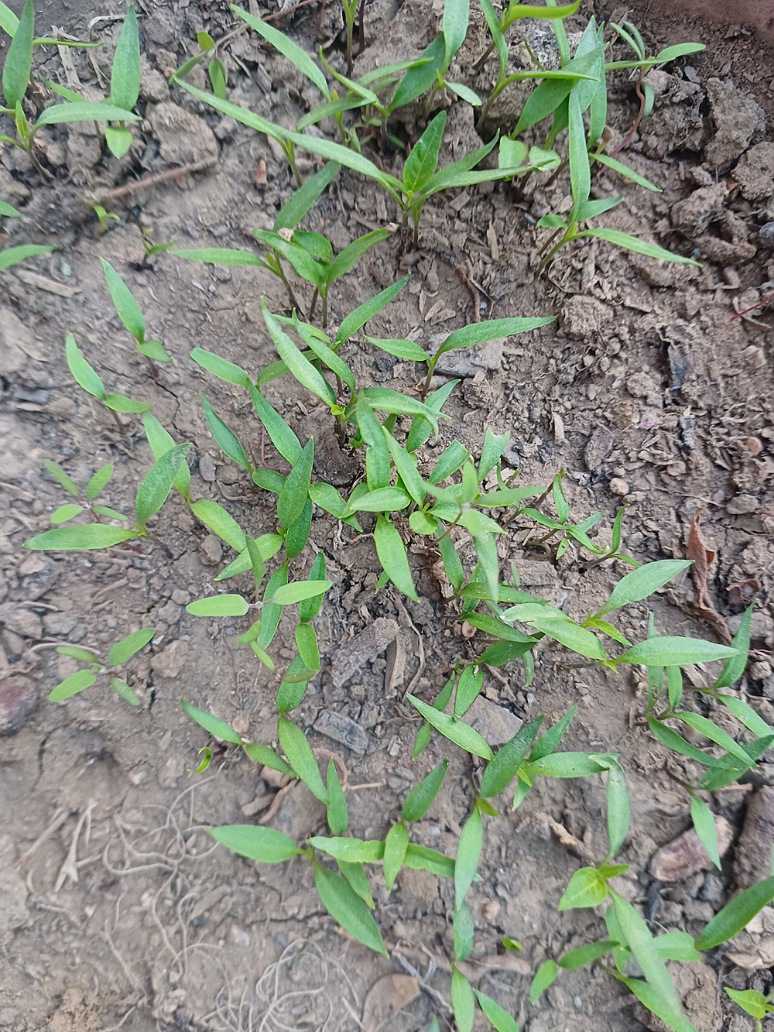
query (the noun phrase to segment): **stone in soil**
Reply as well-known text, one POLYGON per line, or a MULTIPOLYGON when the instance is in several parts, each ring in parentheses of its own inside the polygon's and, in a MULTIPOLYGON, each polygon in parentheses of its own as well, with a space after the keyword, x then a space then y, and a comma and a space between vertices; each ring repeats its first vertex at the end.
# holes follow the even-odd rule
POLYGON ((397 621, 384 617, 379 617, 352 639, 344 643, 335 653, 331 666, 331 675, 334 686, 340 688, 372 659, 383 652, 399 633, 397 621))
POLYGON ((150 125, 159 142, 160 155, 165 162, 176 165, 182 165, 214 161, 218 154, 218 146, 214 134, 205 121, 199 117, 171 102, 164 102, 154 107, 149 116, 150 125))
POLYGON ((774 847, 774 787, 764 786, 754 793, 748 800, 741 834, 734 855, 734 877, 737 888, 743 889, 770 876, 772 851, 774 847))
POLYGON ((0 376, 9 376, 22 370, 30 361, 29 354, 34 355, 36 351, 30 330, 21 321, 15 313, 8 308, 0 308, 0 376))
POLYGON ((302 783, 298 782, 289 789, 284 797, 278 812, 272 820, 272 826, 288 835, 297 842, 301 842, 315 833, 322 825, 325 819, 325 810, 323 806, 302 783))
POLYGON ((754 146, 743 155, 733 172, 732 176, 739 185, 742 195, 749 200, 762 200, 774 194, 774 142, 764 142, 754 146))
POLYGON ((466 721, 485 738, 488 743, 493 746, 500 745, 510 740, 521 728, 523 721, 517 715, 479 695, 468 711, 466 721))
POLYGON ((372 741, 367 732, 355 721, 343 714, 332 710, 323 710, 319 715, 314 727, 317 732, 345 746, 353 752, 363 755, 369 751, 372 741))
MULTIPOLYGON (((677 882, 712 867, 712 863, 694 830, 690 828, 655 853, 650 863, 650 873, 655 879, 665 882, 677 882)), ((730 846, 733 836, 733 827, 723 816, 716 816, 715 819, 720 857, 724 856, 730 846)))
POLYGON ((569 300, 563 308, 561 320, 561 328, 568 336, 582 339, 599 334, 610 319, 612 314, 611 308, 594 298, 583 295, 576 295, 569 300))
POLYGON ((15 864, 15 847, 10 836, 3 834, 0 838, 0 898, 2 902, 0 909, 0 946, 9 945, 16 930, 27 923, 29 916, 27 908, 28 891, 25 881, 15 864))
POLYGON ((38 694, 35 684, 27 677, 12 674, 0 682, 0 736, 14 734, 22 728, 36 708, 38 700, 38 694))
POLYGON ((764 130, 766 125, 765 112, 748 93, 737 88, 732 81, 709 78, 706 86, 715 133, 705 148, 705 158, 710 166, 717 169, 736 161, 747 148, 756 134, 764 130))

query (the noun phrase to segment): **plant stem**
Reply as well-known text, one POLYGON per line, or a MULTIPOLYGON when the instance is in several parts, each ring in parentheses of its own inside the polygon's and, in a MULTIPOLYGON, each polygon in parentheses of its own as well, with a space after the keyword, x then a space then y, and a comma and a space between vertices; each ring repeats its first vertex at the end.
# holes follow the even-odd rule
POLYGON ((302 309, 295 295, 291 285, 287 277, 281 264, 278 262, 278 275, 286 289, 292 307, 298 311, 302 318, 306 318, 302 309))
POLYGON ((327 329, 329 312, 328 307, 328 294, 327 290, 321 294, 322 298, 322 319, 323 329, 327 329))
MULTIPOLYGON (((571 223, 566 229, 564 233, 556 244, 554 244, 540 262, 537 272, 537 276, 541 277, 557 252, 567 243, 571 242, 575 238, 576 232, 576 223, 571 223)), ((555 235, 551 239, 555 239, 555 235)))
POLYGON ((478 72, 482 67, 492 53, 495 48, 495 42, 491 41, 485 51, 473 65, 473 71, 478 72))

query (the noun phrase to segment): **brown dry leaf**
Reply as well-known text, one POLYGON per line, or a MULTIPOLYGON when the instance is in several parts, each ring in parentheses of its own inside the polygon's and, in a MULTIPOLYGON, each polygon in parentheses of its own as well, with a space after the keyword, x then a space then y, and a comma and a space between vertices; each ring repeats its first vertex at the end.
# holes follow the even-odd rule
POLYGON ((477 984, 485 973, 492 971, 510 972, 525 977, 532 975, 532 969, 530 964, 526 959, 511 952, 507 952, 503 954, 491 954, 470 961, 458 962, 457 966, 472 984, 477 984))
POLYGON ((686 546, 686 555, 694 564, 691 570, 696 595, 695 608, 698 615, 713 627, 722 641, 728 643, 732 642, 732 636, 724 619, 716 609, 709 592, 709 576, 717 555, 716 550, 708 548, 702 535, 700 525, 701 511, 697 510, 693 515, 688 532, 686 546))
POLYGON ((378 1032, 391 1017, 416 999, 420 991, 419 980, 413 976, 398 974, 392 974, 383 977, 376 981, 367 994, 364 1004, 362 1023, 367 1032, 378 1032))

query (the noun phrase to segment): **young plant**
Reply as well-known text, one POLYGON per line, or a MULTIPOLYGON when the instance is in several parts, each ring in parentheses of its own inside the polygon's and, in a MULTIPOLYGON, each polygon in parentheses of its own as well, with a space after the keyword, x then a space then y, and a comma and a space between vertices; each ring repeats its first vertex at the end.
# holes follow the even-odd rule
POLYGON ((84 665, 80 669, 59 682, 50 693, 48 697, 50 701, 63 702, 93 686, 102 675, 106 676, 111 689, 125 701, 134 706, 140 705, 140 699, 122 676, 122 669, 131 658, 149 644, 155 635, 154 628, 141 628, 112 644, 104 660, 96 650, 80 646, 68 644, 57 646, 56 653, 70 658, 84 665))
POLYGON ((767 996, 756 990, 736 990, 726 986, 723 991, 740 1009, 754 1019, 755 1025, 755 1032, 763 1032, 764 1028, 763 1023, 766 1017, 774 1012, 774 999, 771 995, 767 996))
POLYGON ((107 392, 102 380, 83 354, 72 334, 66 334, 65 355, 68 367, 73 378, 82 389, 95 398, 110 411, 119 428, 123 431, 124 425, 118 415, 119 413, 140 414, 146 412, 150 409, 149 403, 133 399, 123 393, 107 392))
POLYGON ((46 245, 22 244, 0 249, 0 272, 5 271, 32 258, 50 254, 56 249, 52 246, 46 245))
MULTIPOLYGON (((10 143, 29 153, 38 170, 46 174, 39 162, 35 146, 35 135, 45 126, 86 121, 103 122, 118 122, 121 126, 140 120, 132 111, 114 102, 86 102, 71 91, 59 89, 66 97, 64 102, 45 109, 33 123, 28 120, 24 107, 24 102, 31 79, 35 11, 33 0, 25 0, 24 5, 5 58, 2 73, 2 90, 5 106, 0 108, 0 112, 8 115, 14 121, 15 135, 0 134, 0 142, 10 143)), ((119 93, 125 100, 129 95, 127 87, 129 80, 126 46, 122 52, 116 84, 119 93)))
POLYGON ((112 520, 126 520, 123 514, 108 506, 97 504, 97 500, 109 483, 113 474, 113 464, 109 462, 95 471, 82 488, 56 463, 50 460, 44 460, 43 466, 49 474, 74 501, 67 502, 57 507, 50 517, 51 525, 57 526, 75 519, 86 511, 96 522, 100 522, 100 517, 112 520))
POLYGON ((197 99, 257 131, 278 139, 286 150, 300 148, 355 171, 377 182, 395 202, 401 213, 404 226, 411 219, 416 241, 422 209, 430 197, 445 190, 516 177, 554 165, 554 158, 537 155, 534 163, 493 169, 476 168, 496 145, 496 138, 451 164, 437 168, 447 117, 446 112, 439 112, 432 120, 407 157, 400 179, 380 168, 359 152, 327 139, 284 129, 239 106, 180 81, 179 85, 197 99))
POLYGON ((167 362, 172 360, 161 341, 147 338, 144 316, 135 297, 122 277, 106 259, 100 259, 104 277, 115 311, 124 327, 134 340, 138 352, 151 362, 167 362))

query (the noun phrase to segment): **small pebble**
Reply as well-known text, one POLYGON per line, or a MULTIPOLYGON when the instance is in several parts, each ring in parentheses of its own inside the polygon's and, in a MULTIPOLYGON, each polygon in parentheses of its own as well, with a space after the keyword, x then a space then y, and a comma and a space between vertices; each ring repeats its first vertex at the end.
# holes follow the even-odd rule
POLYGON ((627 482, 621 478, 615 477, 610 480, 609 486, 612 493, 620 497, 624 497, 629 493, 630 488, 627 482))
POLYGON ((764 224, 759 230, 759 240, 762 247, 774 250, 774 221, 764 224))

